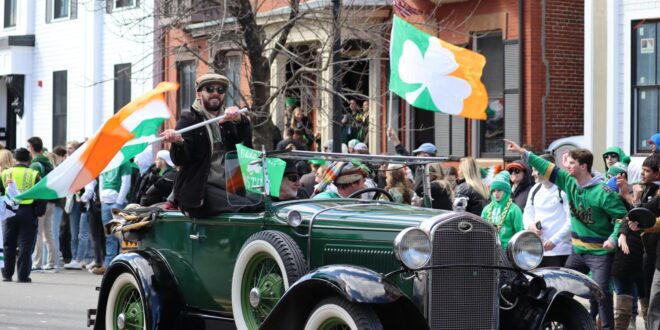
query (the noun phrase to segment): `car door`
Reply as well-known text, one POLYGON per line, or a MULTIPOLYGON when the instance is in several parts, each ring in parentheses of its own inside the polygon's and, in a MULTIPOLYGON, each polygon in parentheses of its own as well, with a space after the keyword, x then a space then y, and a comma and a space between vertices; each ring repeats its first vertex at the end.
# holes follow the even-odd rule
POLYGON ((203 294, 212 297, 212 302, 200 300, 195 307, 226 312, 231 311, 231 280, 237 256, 244 242, 252 235, 261 230, 263 223, 263 213, 226 213, 211 218, 194 220, 190 238, 192 242, 193 267, 206 292, 203 294))

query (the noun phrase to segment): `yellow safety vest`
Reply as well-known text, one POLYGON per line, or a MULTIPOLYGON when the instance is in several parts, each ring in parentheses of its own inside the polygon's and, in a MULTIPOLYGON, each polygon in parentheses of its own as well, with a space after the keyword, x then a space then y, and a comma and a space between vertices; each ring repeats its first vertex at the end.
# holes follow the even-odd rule
MULTIPOLYGON (((0 175, 1 177, 3 188, 4 186, 6 190, 7 185, 6 183, 10 177, 14 182, 15 182, 19 192, 22 193, 26 191, 35 185, 39 172, 30 168, 22 166, 16 166, 3 171, 0 175)), ((19 203, 25 205, 28 204, 32 204, 34 200, 24 200, 19 203)))

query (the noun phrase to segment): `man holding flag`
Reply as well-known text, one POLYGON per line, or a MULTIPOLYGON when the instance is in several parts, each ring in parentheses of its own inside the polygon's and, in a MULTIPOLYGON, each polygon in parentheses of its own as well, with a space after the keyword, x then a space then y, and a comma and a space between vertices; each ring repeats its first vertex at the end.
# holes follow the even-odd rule
POLYGON ((219 213, 227 209, 226 180, 224 171, 225 153, 236 150, 236 144, 240 143, 248 147, 252 147, 252 128, 248 117, 240 114, 237 107, 224 108, 224 101, 229 81, 225 76, 213 73, 209 73, 198 78, 196 82, 197 97, 190 110, 182 112, 176 127, 176 131, 225 114, 216 122, 181 134, 171 129, 165 130, 161 135, 165 143, 171 143, 170 154, 174 164, 181 167, 173 189, 175 200, 181 209, 196 217, 203 217, 219 213))

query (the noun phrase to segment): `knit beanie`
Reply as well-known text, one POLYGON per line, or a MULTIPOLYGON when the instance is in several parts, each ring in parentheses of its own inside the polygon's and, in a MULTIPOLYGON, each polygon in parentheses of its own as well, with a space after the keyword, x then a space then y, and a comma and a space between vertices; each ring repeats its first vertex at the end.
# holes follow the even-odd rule
POLYGON ((508 171, 501 171, 503 172, 499 172, 491 182, 490 189, 491 193, 495 190, 501 190, 505 192, 510 194, 511 192, 510 175, 508 171))
POLYGON ((617 162, 609 168, 607 172, 607 176, 610 177, 614 177, 621 173, 627 173, 628 169, 628 166, 623 162, 617 162))

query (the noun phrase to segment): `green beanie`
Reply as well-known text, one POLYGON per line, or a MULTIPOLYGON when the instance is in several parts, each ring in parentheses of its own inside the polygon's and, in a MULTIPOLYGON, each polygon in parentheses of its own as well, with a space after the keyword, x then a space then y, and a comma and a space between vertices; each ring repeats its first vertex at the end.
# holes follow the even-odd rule
POLYGON ((511 192, 510 175, 508 171, 500 171, 494 178, 491 182, 490 189, 491 193, 495 190, 501 190, 505 192, 510 194, 511 192))
POLYGON ((617 162, 608 169, 607 174, 608 177, 612 177, 616 176, 621 173, 627 172, 628 170, 628 166, 623 162, 617 162))

